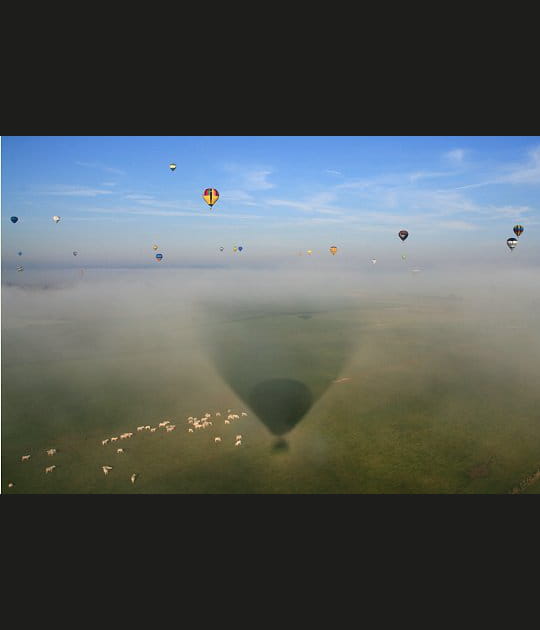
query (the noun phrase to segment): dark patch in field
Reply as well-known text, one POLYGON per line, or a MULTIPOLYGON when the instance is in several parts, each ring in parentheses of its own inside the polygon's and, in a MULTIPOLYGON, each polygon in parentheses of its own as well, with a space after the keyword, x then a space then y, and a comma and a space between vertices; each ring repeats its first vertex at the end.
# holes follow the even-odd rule
POLYGON ((251 391, 248 398, 249 404, 271 433, 280 436, 290 431, 301 419, 307 412, 311 406, 313 397, 306 385, 299 381, 291 379, 271 379, 257 384, 251 391))

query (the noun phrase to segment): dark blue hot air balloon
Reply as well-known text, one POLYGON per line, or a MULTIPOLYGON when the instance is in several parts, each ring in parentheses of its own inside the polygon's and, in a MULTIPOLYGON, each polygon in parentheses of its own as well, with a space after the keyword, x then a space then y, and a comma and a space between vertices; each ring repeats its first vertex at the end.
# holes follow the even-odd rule
POLYGON ((240 246, 238 247, 238 251, 242 252, 241 251, 244 249, 242 248, 244 247, 240 246))
POLYGON ((521 236, 522 232, 523 234, 524 229, 522 225, 517 224, 517 225, 514 226, 513 230, 517 237, 521 236))
POLYGON ((155 258, 159 261, 161 261, 163 258, 163 254, 159 253, 155 255, 155 258))
POLYGON ((13 216, 9 219, 14 223, 16 223, 18 221, 18 217, 14 216, 13 216))

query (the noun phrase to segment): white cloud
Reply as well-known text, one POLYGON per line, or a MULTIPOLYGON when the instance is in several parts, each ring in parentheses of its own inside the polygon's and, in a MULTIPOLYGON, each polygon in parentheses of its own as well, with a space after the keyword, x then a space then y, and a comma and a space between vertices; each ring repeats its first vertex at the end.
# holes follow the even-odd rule
POLYGON ((539 146, 529 152, 529 160, 526 164, 519 166, 506 175, 499 178, 498 182, 505 182, 517 184, 523 183, 528 184, 540 184, 540 146, 539 146))
POLYGON ((460 148, 456 148, 443 154, 443 158, 449 162, 458 165, 463 163, 465 155, 465 150, 460 148))
POLYGON ((223 166, 224 170, 230 173, 235 177, 237 186, 242 189, 255 190, 265 190, 275 187, 272 183, 268 181, 268 177, 274 172, 270 168, 266 167, 248 167, 237 164, 230 163, 223 166))
POLYGON ((123 170, 116 168, 110 167, 101 163, 92 163, 76 161, 75 164, 80 166, 102 170, 106 172, 122 175, 127 174, 123 170))
POLYGON ((337 170, 330 169, 326 169, 325 172, 328 173, 336 175, 343 176, 343 173, 337 170))
POLYGON ((112 194, 112 191, 108 190, 90 188, 82 186, 59 186, 54 189, 49 191, 44 191, 40 194, 53 195, 70 196, 91 197, 95 197, 101 195, 105 195, 112 194))
POLYGON ((464 221, 455 220, 453 221, 444 221, 438 224, 439 226, 445 229, 450 229, 468 231, 472 231, 478 229, 478 227, 468 222, 464 221))

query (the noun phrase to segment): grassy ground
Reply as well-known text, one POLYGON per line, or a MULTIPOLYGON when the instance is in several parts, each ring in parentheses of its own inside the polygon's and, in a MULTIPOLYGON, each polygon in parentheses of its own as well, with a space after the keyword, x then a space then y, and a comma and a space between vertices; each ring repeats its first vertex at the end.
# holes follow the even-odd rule
MULTIPOLYGON (((2 492, 9 493, 283 493, 506 493, 540 466, 539 396, 533 375, 539 371, 535 356, 522 363, 528 345, 522 334, 512 339, 513 354, 500 361, 505 346, 493 324, 480 326, 473 316, 463 317, 457 302, 432 298, 381 300, 364 304, 361 297, 317 308, 296 303, 271 307, 206 308, 206 317, 177 328, 173 312, 160 318, 159 331, 151 332, 142 319, 102 341, 98 324, 82 326, 74 319, 6 323, 3 334, 2 409, 2 492), (264 407, 265 419, 255 415, 257 386, 275 379, 298 383, 311 394, 306 415, 291 420, 291 430, 280 433, 271 420, 286 390, 275 389, 276 407, 264 407), (228 409, 250 414, 227 425, 213 417, 214 427, 189 434, 186 418, 228 409), (178 426, 172 433, 136 433, 137 425, 156 424, 167 417, 178 426), (117 442, 127 453, 115 454, 116 445, 101 446, 101 439, 133 430, 134 438, 117 442), (43 468, 54 463, 58 469, 45 476, 43 468), (242 447, 234 447, 234 436, 243 434, 242 447), (103 465, 114 466, 107 478, 101 470, 103 465), (44 449, 58 448, 56 456, 46 456, 44 449), (140 474, 135 485, 130 482, 132 472, 140 474), (33 455, 27 463, 19 460, 25 453, 33 455), (331 382, 342 376, 352 379, 341 383, 331 382)), ((534 483, 525 492, 540 492, 540 483, 534 483)))

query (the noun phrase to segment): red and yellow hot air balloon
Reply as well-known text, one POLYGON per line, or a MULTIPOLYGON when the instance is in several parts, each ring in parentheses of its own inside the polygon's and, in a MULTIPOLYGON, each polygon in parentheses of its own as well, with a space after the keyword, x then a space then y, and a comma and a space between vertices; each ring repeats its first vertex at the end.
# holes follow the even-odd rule
POLYGON ((211 210, 213 206, 216 203, 219 198, 219 193, 216 189, 212 188, 208 188, 204 190, 203 194, 203 198, 205 201, 210 207, 211 210))
POLYGON ((337 252, 337 247, 335 246, 331 246, 330 249, 330 253, 331 251, 332 255, 335 255, 337 252))

